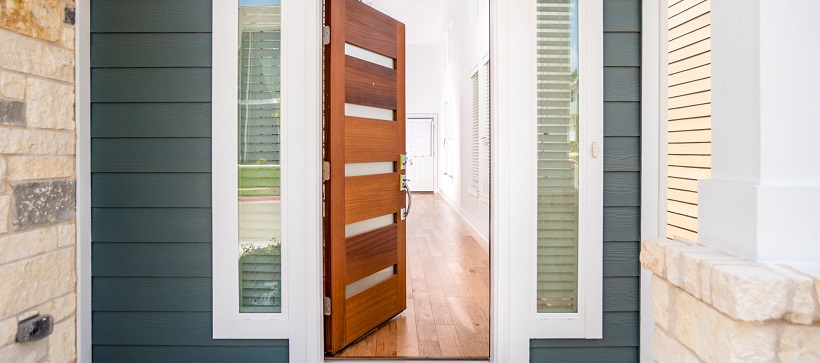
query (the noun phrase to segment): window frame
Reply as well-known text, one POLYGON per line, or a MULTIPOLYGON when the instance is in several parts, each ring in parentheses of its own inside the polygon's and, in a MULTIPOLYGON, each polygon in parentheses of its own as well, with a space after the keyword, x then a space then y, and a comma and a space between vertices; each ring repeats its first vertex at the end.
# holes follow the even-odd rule
MULTIPOLYGON (((502 125, 500 132, 507 135, 510 140, 531 140, 527 146, 512 144, 498 146, 508 150, 509 163, 513 164, 507 170, 517 170, 515 177, 498 179, 493 185, 493 192, 498 191, 505 195, 493 195, 493 200, 505 204, 498 206, 499 215, 510 221, 508 229, 501 231, 509 241, 526 241, 510 248, 510 263, 514 266, 530 266, 522 269, 511 268, 509 272, 511 309, 523 311, 512 315, 511 324, 526 326, 528 339, 601 339, 603 331, 603 164, 604 154, 603 113, 603 0, 579 1, 579 112, 584 119, 579 124, 580 183, 582 190, 579 199, 579 229, 585 233, 579 236, 578 261, 578 311, 574 313, 537 313, 537 197, 537 173, 537 84, 537 1, 513 9, 518 14, 525 15, 530 20, 515 30, 522 33, 526 27, 530 41, 518 45, 511 45, 510 58, 525 55, 529 66, 513 74, 510 81, 491 86, 503 94, 505 88, 522 92, 526 99, 513 104, 528 105, 527 109, 498 110, 510 113, 510 119, 519 118, 529 120, 528 128, 514 129, 502 125), (591 157, 592 142, 597 143, 597 157, 591 157)), ((498 64, 504 66, 506 59, 497 59, 498 64)), ((502 160, 493 165, 502 165, 506 161, 502 160)), ((515 64, 523 64, 524 60, 516 60, 515 64)))
POLYGON ((217 339, 288 339, 292 358, 308 354, 304 348, 315 344, 306 339, 305 332, 321 325, 321 301, 312 302, 306 298, 322 287, 313 283, 314 274, 299 269, 312 257, 321 255, 316 244, 310 241, 320 241, 321 216, 312 216, 308 211, 318 209, 320 204, 320 163, 308 161, 320 158, 320 149, 297 147, 308 143, 308 139, 320 134, 318 105, 319 95, 311 95, 312 90, 321 92, 321 76, 315 64, 303 59, 320 60, 320 32, 304 32, 305 14, 312 13, 315 4, 293 0, 281 0, 281 82, 280 139, 281 193, 282 313, 239 313, 238 228, 238 170, 238 107, 237 102, 238 66, 238 0, 213 0, 213 13, 224 15, 213 19, 212 67, 212 223, 213 319, 212 338, 217 339), (288 120, 316 120, 316 122, 288 122, 288 120), (289 145, 297 146, 290 151, 289 145), (290 203, 294 199, 301 203, 290 203))

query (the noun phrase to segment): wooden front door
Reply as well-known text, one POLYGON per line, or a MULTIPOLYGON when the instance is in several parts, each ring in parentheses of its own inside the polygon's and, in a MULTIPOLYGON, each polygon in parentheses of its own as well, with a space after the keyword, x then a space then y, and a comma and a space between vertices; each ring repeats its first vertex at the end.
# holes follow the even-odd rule
POLYGON ((403 211, 406 203, 401 181, 404 176, 401 154, 405 153, 405 77, 404 24, 397 21, 356 0, 326 0, 325 9, 330 41, 324 48, 325 60, 325 161, 329 163, 325 186, 325 244, 324 255, 326 308, 325 313, 325 350, 331 353, 336 352, 404 310, 406 306, 405 249, 405 225, 403 211))

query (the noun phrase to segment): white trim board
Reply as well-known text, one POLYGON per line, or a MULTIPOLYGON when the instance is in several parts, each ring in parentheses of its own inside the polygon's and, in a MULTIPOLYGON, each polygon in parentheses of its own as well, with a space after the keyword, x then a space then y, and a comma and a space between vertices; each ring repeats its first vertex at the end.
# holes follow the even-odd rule
MULTIPOLYGON (((226 229, 218 227, 223 221, 236 219, 223 213, 226 208, 214 208, 214 313, 214 339, 289 339, 289 358, 295 362, 319 362, 323 360, 322 324, 321 222, 321 33, 321 1, 282 0, 282 98, 282 164, 285 171, 282 176, 283 204, 283 296, 283 314, 272 316, 238 314, 230 297, 234 295, 231 288, 239 283, 231 277, 236 275, 236 245, 219 242, 217 236, 226 235, 226 229), (288 204, 288 200, 300 201, 288 204)), ((224 57, 236 48, 237 0, 214 0, 214 12, 227 15, 213 19, 213 120, 234 120, 236 116, 236 57, 224 57)), ((213 141, 213 204, 223 206, 236 206, 236 200, 225 200, 226 193, 219 193, 220 187, 236 185, 235 173, 219 171, 229 167, 235 168, 235 159, 217 157, 217 155, 236 155, 236 138, 226 137, 221 142, 213 141)), ((222 134, 231 135, 235 133, 232 123, 213 122, 215 140, 222 134)))
MULTIPOLYGON (((665 237, 666 225, 666 185, 667 125, 667 75, 668 71, 667 56, 667 22, 668 0, 662 0, 658 2, 647 1, 642 3, 642 42, 641 46, 642 86, 641 117, 642 121, 641 158, 641 239, 665 237)), ((641 362, 653 362, 652 351, 652 339, 654 327, 650 298, 650 284, 652 273, 642 267, 641 271, 640 300, 640 354, 641 362)))
POLYGON ((91 362, 92 357, 91 280, 91 169, 90 76, 90 20, 91 14, 90 0, 78 0, 76 4, 75 33, 75 109, 76 131, 76 172, 77 176, 76 187, 76 269, 77 275, 76 348, 77 362, 91 362))

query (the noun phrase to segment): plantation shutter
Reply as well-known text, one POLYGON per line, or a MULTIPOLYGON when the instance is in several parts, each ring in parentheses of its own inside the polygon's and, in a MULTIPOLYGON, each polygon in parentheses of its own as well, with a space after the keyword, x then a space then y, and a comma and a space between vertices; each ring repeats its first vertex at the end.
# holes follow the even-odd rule
POLYGON ((280 61, 280 8, 271 6, 254 6, 240 8, 240 17, 243 21, 240 31, 240 44, 239 75, 240 79, 239 100, 239 131, 241 148, 239 151, 240 163, 260 163, 271 162, 279 165, 280 155, 280 61))
POLYGON ((470 187, 477 191, 479 188, 480 173, 479 138, 480 133, 479 130, 480 125, 479 120, 479 75, 477 71, 471 78, 472 88, 472 118, 471 141, 470 157, 471 161, 471 182, 470 187))
POLYGON ((483 164, 481 168, 483 174, 481 178, 482 182, 480 193, 486 197, 489 197, 490 193, 490 121, 491 117, 490 94, 490 66, 489 60, 483 65, 484 81, 484 95, 483 99, 484 107, 484 115, 482 128, 481 146, 482 158, 483 164))
POLYGON ((578 274, 578 226, 579 220, 578 185, 578 131, 576 124, 578 113, 578 102, 577 47, 570 46, 573 41, 577 43, 577 2, 565 0, 538 0, 537 15, 537 181, 538 188, 537 216, 537 312, 542 313, 566 313, 577 312, 578 274))
POLYGON ((239 9, 239 30, 240 34, 238 107, 239 133, 239 213, 240 273, 240 312, 281 313, 281 206, 279 201, 280 193, 280 128, 281 20, 279 6, 244 6, 239 9))
POLYGON ((406 150, 408 155, 413 156, 432 156, 432 119, 408 119, 406 123, 406 131, 407 137, 406 150))

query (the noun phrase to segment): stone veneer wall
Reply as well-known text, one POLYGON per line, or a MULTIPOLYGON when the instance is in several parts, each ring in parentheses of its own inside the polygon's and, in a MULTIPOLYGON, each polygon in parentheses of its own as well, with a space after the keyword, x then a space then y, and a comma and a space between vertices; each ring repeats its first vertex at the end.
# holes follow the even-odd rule
POLYGON ((655 324, 652 351, 655 362, 820 362, 820 265, 789 266, 759 264, 694 243, 661 239, 643 241, 641 259, 643 267, 652 271, 651 292, 652 313, 655 324))
POLYGON ((74 0, 0 0, 0 362, 64 362, 76 360, 75 342, 76 338, 75 195, 74 46, 74 0), (37 314, 53 314, 56 323, 53 334, 46 339, 32 343, 15 343, 18 320, 37 314))

